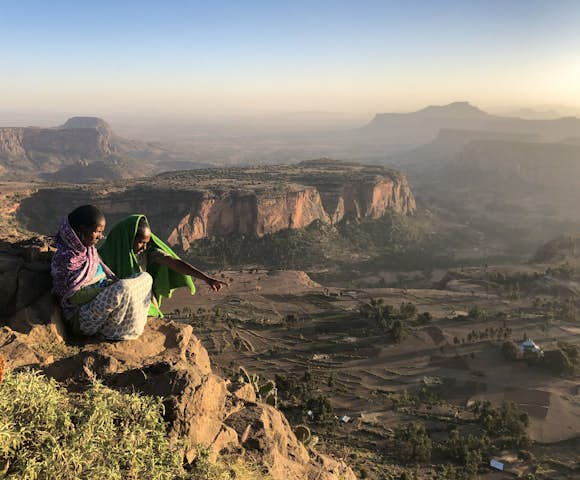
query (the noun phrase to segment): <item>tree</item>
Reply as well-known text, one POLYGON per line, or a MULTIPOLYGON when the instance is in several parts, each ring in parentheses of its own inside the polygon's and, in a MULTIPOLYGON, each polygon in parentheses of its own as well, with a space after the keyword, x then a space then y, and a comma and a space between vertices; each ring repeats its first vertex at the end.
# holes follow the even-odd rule
POLYGON ((414 422, 396 428, 394 434, 394 451, 400 461, 407 463, 421 463, 431 461, 432 441, 428 435, 424 424, 419 422, 414 422))
POLYGON ((511 341, 507 341, 502 344, 501 351, 505 359, 512 361, 517 360, 519 356, 519 349, 515 342, 511 341))
POLYGON ((477 306, 473 306, 469 311, 468 314, 468 318, 472 320, 481 320, 485 318, 486 314, 486 312, 477 306))
POLYGON ((568 356, 564 351, 559 348, 545 352, 540 363, 547 368, 553 373, 557 375, 561 375, 569 373, 573 370, 573 365, 568 356))
POLYGON ((403 319, 408 320, 412 320, 416 318, 417 314, 417 308, 413 303, 409 302, 402 302, 400 308, 400 317, 403 319))
POLYGON ((477 400, 472 407, 472 411, 478 419, 484 431, 491 437, 496 438, 503 437, 511 443, 519 446, 527 442, 527 436, 526 429, 529 424, 529 418, 526 412, 523 411, 512 402, 503 402, 500 406, 495 407, 488 401, 479 402, 477 400))
POLYGON ((426 324, 431 323, 431 322, 433 318, 430 312, 423 312, 417 316, 417 322, 420 324, 426 324))
POLYGON ((359 308, 360 315, 366 318, 374 320, 380 328, 385 329, 390 328, 394 309, 392 305, 385 304, 383 299, 377 299, 371 298, 369 302, 361 304, 359 308))
POLYGON ((312 411, 313 421, 318 424, 325 425, 334 425, 337 423, 337 419, 329 399, 325 396, 319 395, 319 396, 311 398, 306 402, 306 410, 312 411))
POLYGON ((406 333, 402 323, 401 320, 395 320, 392 325, 391 330, 391 334, 395 343, 401 343, 404 338, 406 335, 406 333))

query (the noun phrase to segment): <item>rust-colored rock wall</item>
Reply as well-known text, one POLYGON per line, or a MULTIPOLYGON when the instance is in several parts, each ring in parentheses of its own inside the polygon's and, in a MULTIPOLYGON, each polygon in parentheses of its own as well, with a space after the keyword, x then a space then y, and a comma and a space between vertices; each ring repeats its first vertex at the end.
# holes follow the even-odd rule
MULTIPOLYGON (((412 214, 416 208, 415 200, 405 177, 399 183, 390 179, 378 178, 372 182, 362 182, 343 185, 338 195, 334 194, 334 211, 328 211, 324 207, 320 192, 314 187, 300 187, 274 193, 252 193, 244 195, 230 195, 223 198, 214 198, 206 197, 193 204, 187 213, 179 220, 168 236, 168 240, 171 245, 179 245, 183 250, 187 250, 192 242, 203 238, 233 234, 262 236, 275 233, 284 229, 304 228, 316 220, 326 223, 339 223, 344 217, 378 219, 389 211, 405 214, 412 214)), ((326 202, 328 207, 332 202, 326 202)))
POLYGON ((281 230, 303 228, 315 221, 335 224, 346 218, 379 218, 389 212, 412 214, 416 208, 415 201, 405 176, 379 167, 347 166, 344 174, 318 168, 311 178, 306 168, 288 167, 271 167, 271 171, 256 173, 241 169, 210 171, 199 174, 194 171, 169 174, 145 180, 131 182, 127 185, 109 185, 105 187, 43 189, 21 203, 19 214, 24 224, 33 231, 52 234, 62 217, 75 205, 95 203, 104 211, 110 225, 128 214, 142 213, 147 215, 154 231, 171 245, 187 251, 193 241, 206 238, 234 235, 264 236, 281 230), (262 177, 259 182, 243 178, 244 174, 249 176, 262 177), (372 169, 369 174, 363 169, 372 169), (295 180, 288 172, 297 176, 295 180))
POLYGON ((346 216, 358 218, 380 218, 389 211, 405 214, 413 213, 416 208, 415 201, 405 176, 398 182, 388 179, 379 177, 372 181, 361 182, 348 184, 344 186, 342 195, 339 201, 338 208, 334 215, 335 221, 339 221, 346 216))
POLYGON ((280 230, 290 228, 303 228, 316 220, 329 221, 329 217, 324 210, 318 191, 311 187, 302 187, 274 193, 261 193, 257 192, 245 193, 233 192, 222 197, 207 195, 192 204, 186 215, 181 218, 168 237, 169 244, 178 245, 186 251, 192 241, 213 236, 223 236, 231 234, 261 236, 274 233, 280 230))

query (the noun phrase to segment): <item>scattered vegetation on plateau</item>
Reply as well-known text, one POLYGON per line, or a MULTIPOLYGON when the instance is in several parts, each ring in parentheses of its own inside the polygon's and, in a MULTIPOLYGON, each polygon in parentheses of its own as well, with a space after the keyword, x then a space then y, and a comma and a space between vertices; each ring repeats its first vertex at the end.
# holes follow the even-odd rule
POLYGON ((269 268, 309 269, 327 266, 337 267, 339 271, 346 271, 354 264, 363 269, 374 269, 383 266, 393 269, 423 269, 452 264, 452 259, 435 253, 445 251, 435 246, 437 239, 432 233, 432 220, 426 213, 409 216, 390 213, 378 219, 344 220, 335 226, 316 221, 301 229, 287 229, 264 237, 234 235, 204 239, 194 242, 186 254, 205 268, 220 269, 249 265, 257 265, 269 268))

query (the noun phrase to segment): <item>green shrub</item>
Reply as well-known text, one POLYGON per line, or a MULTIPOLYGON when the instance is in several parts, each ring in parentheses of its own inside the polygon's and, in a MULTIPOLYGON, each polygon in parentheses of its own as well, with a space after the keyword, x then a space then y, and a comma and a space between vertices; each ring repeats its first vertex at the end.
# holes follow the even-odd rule
POLYGON ((473 306, 469 311, 468 314, 468 318, 472 320, 481 320, 485 319, 486 315, 486 311, 477 306, 473 306))
POLYGON ((372 320, 376 323, 379 328, 384 329, 390 328, 393 321, 394 309, 392 305, 385 304, 383 299, 377 299, 371 298, 368 303, 362 303, 359 307, 359 312, 362 317, 372 320))
POLYGON ((417 316, 417 323, 422 324, 428 324, 432 322, 433 318, 431 313, 426 311, 422 313, 417 316))
POLYGON ((508 360, 513 361, 519 358, 519 349, 515 342, 511 341, 506 341, 502 344, 501 351, 503 356, 508 360))
POLYGON ((575 364, 580 361, 580 346, 563 341, 558 341, 557 345, 568 357, 570 359, 571 363, 575 364))
POLYGON ((391 334, 395 343, 401 343, 405 337, 406 336, 406 332, 401 321, 402 320, 395 320, 392 325, 391 328, 391 334))
POLYGON ((421 463, 431 461, 432 442, 426 431, 425 425, 418 422, 414 422, 395 428, 394 437, 393 449, 398 460, 405 463, 421 463))
POLYGON ((417 314, 417 306, 410 302, 402 302, 400 308, 399 307, 400 318, 406 320, 413 320, 416 318, 417 314))
POLYGON ((472 408, 472 410, 485 433, 492 439, 501 439, 504 447, 523 447, 527 445, 528 441, 526 430, 529 424, 529 419, 528 414, 511 402, 504 402, 497 407, 493 406, 490 401, 476 401, 472 408))
MULTIPOLYGON (((166 427, 162 416, 163 410, 162 399, 134 394, 124 394, 110 389, 95 381, 86 392, 71 395, 53 380, 45 378, 37 372, 25 370, 19 373, 8 373, 0 385, 0 467, 5 469, 7 478, 27 480, 50 480, 55 479, 72 480, 95 479, 119 480, 230 479, 228 469, 204 463, 202 454, 197 464, 187 471, 183 467, 179 444, 171 445, 166 435, 166 427)), ((235 478, 260 478, 259 473, 252 476, 236 476, 235 478)))
POLYGON ((558 375, 562 375, 570 373, 573 371, 573 365, 570 359, 566 353, 558 347, 557 349, 546 351, 544 353, 541 360, 541 365, 550 370, 553 374, 558 375))

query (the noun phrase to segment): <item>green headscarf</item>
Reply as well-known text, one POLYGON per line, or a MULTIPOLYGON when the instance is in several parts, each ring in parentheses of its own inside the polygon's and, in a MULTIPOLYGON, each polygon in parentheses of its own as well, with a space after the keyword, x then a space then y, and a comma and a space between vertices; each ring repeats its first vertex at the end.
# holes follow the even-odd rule
MULTIPOLYGON (((136 273, 140 272, 140 267, 137 258, 133 251, 133 244, 137 233, 139 222, 145 215, 131 215, 115 224, 108 235, 105 241, 99 249, 99 253, 104 263, 120 278, 127 278, 136 273)), ((188 287, 193 295, 195 291, 195 287, 190 276, 177 273, 166 266, 156 263, 147 263, 147 272, 153 277, 153 293, 159 306, 163 297, 171 298, 174 289, 180 287, 188 287)), ((156 248, 160 250, 174 258, 179 258, 172 249, 152 233, 148 248, 156 248)), ((148 316, 163 317, 162 311, 152 301, 149 311, 148 316)))

